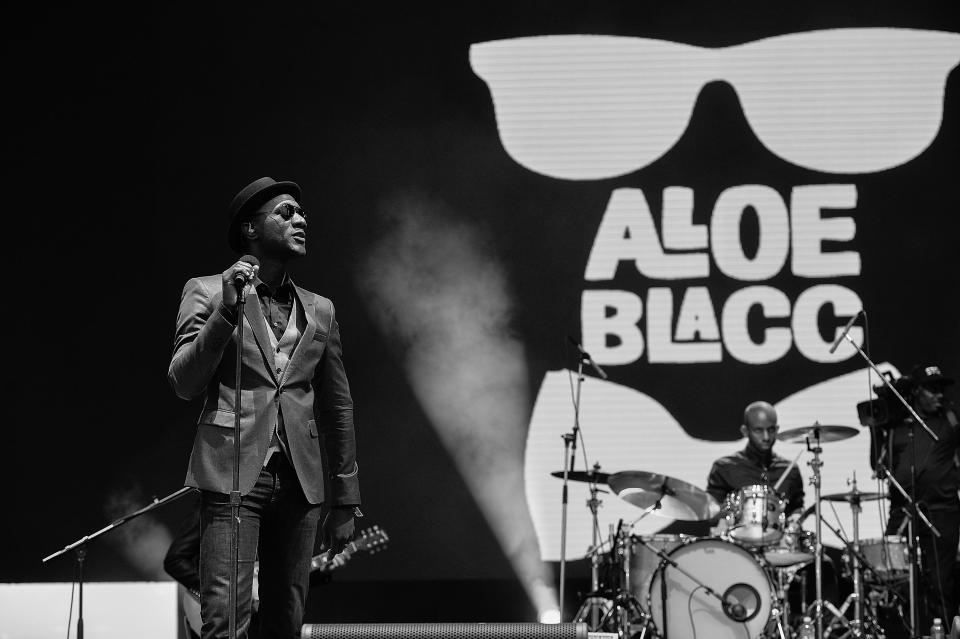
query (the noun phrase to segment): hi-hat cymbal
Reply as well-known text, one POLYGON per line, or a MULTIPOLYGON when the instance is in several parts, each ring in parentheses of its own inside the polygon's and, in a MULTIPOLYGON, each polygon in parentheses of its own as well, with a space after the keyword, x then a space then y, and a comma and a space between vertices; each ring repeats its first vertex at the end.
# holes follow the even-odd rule
POLYGON ((849 491, 844 493, 838 493, 821 495, 821 500, 839 502, 844 501, 850 503, 857 503, 861 501, 868 501, 886 498, 886 494, 874 492, 849 491))
POLYGON ((607 483, 621 499, 641 508, 648 508, 660 501, 660 508, 653 510, 652 514, 679 520, 694 521, 711 519, 719 514, 720 506, 710 494, 694 485, 669 476, 643 471, 623 471, 611 475, 607 483))
POLYGON ((859 430, 849 426, 812 424, 814 425, 794 428, 782 431, 777 435, 778 441, 789 443, 805 443, 809 437, 810 440, 816 439, 816 434, 819 433, 819 442, 824 443, 838 441, 850 438, 859 434, 859 430))
MULTIPOLYGON (((595 483, 607 483, 611 474, 591 471, 572 471, 568 473, 568 480, 573 481, 595 483)), ((564 471, 555 471, 550 474, 555 477, 563 478, 564 471)))

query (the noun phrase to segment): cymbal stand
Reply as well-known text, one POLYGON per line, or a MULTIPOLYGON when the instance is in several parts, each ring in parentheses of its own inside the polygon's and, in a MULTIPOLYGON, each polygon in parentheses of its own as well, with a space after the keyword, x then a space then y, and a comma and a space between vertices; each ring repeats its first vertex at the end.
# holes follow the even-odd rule
MULTIPOLYGON (((591 512, 592 522, 592 545, 589 552, 591 556, 591 592, 583 602, 574 617, 573 622, 587 622, 589 631, 594 632, 600 629, 601 615, 607 601, 600 592, 599 573, 599 564, 600 558, 598 510, 603 502, 596 496, 601 492, 607 492, 600 489, 596 482, 590 482, 589 487, 591 497, 586 503, 591 512)), ((601 467, 599 463, 594 463, 593 468, 594 473, 599 474, 601 467)))
POLYGON ((859 538, 859 516, 862 509, 856 481, 856 476, 854 471, 852 482, 848 480, 848 485, 852 485, 852 496, 849 501, 850 506, 853 517, 852 525, 853 531, 853 543, 841 539, 852 551, 849 553, 853 577, 853 591, 846 598, 838 610, 830 604, 826 604, 836 619, 830 625, 823 638, 827 639, 838 621, 844 626, 849 628, 849 632, 842 636, 863 637, 862 608, 862 579, 859 538), (847 622, 845 615, 852 602, 854 613, 854 620, 847 622))
POLYGON ((814 445, 811 446, 810 438, 807 437, 806 445, 809 452, 813 453, 813 458, 808 463, 812 470, 810 481, 814 488, 815 508, 816 521, 815 526, 815 550, 814 554, 815 578, 815 615, 816 635, 817 639, 823 639, 823 603, 822 580, 822 557, 823 553, 821 517, 821 478, 820 469, 823 464, 820 458, 822 451, 820 439, 820 422, 814 422, 814 445))
MULTIPOLYGON (((882 635, 883 631, 877 622, 875 613, 863 615, 862 600, 862 571, 863 567, 874 568, 860 550, 859 543, 858 512, 863 509, 859 507, 859 499, 857 499, 858 509, 854 514, 854 542, 848 541, 839 530, 825 521, 821 521, 844 545, 849 555, 853 558, 854 574, 854 592, 847 597, 842 606, 838 609, 829 602, 825 602, 824 606, 828 608, 835 619, 830 625, 824 636, 827 639, 831 633, 834 625, 840 624, 850 629, 848 633, 842 635, 837 639, 842 639, 848 636, 860 637, 871 636, 867 631, 872 630, 876 636, 882 635), (851 622, 847 621, 845 615, 852 602, 857 602, 860 610, 855 609, 855 619, 851 622)), ((854 493, 856 488, 854 482, 854 493)))

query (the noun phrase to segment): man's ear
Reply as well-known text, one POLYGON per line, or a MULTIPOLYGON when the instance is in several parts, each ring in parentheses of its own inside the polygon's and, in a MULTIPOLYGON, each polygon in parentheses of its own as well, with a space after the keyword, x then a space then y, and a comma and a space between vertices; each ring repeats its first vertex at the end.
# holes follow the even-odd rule
POLYGON ((241 223, 240 230, 241 233, 246 240, 250 240, 257 239, 257 232, 252 222, 248 221, 241 223))
POLYGON ((748 430, 746 426, 742 424, 740 427, 740 431, 742 436, 744 437, 748 437, 748 430))

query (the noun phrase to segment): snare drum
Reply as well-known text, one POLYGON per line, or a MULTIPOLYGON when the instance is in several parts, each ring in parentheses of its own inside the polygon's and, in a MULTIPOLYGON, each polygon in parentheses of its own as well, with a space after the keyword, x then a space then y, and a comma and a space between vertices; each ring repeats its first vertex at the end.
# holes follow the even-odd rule
POLYGON ((815 556, 816 538, 814 532, 803 530, 790 531, 786 530, 776 546, 771 546, 764 549, 764 558, 771 566, 782 567, 804 563, 813 560, 815 556))
POLYGON ((733 539, 747 546, 763 546, 775 543, 781 538, 785 525, 784 502, 776 494, 770 486, 762 485, 750 485, 733 492, 727 497, 723 511, 728 525, 728 535, 733 539))
POLYGON ((865 539, 860 542, 860 552, 869 563, 865 568, 869 569, 875 577, 882 581, 887 581, 906 577, 909 572, 909 552, 906 538, 894 535, 889 535, 884 537, 865 539))
POLYGON ((712 639, 738 639, 761 636, 771 616, 775 589, 766 572, 752 553, 736 544, 718 539, 706 538, 686 543, 668 554, 681 570, 666 564, 658 568, 651 583, 648 595, 648 606, 657 629, 663 631, 665 617, 667 633, 670 637, 708 637, 712 639), (706 592, 701 584, 710 588, 725 601, 743 606, 743 617, 739 620, 723 608, 720 600, 706 592), (691 579, 687 574, 697 579, 701 585, 691 579))

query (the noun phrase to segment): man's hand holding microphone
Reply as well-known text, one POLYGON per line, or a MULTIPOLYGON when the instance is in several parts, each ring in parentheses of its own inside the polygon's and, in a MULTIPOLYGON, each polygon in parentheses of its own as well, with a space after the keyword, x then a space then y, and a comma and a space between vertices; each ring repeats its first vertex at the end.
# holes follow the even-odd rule
POLYGON ((244 290, 244 298, 253 288, 253 281, 256 277, 259 270, 259 261, 255 256, 245 255, 222 273, 222 294, 223 304, 230 308, 234 308, 238 300, 238 291, 244 290))

